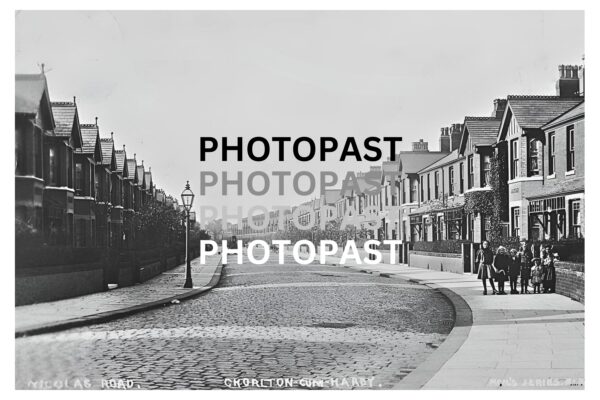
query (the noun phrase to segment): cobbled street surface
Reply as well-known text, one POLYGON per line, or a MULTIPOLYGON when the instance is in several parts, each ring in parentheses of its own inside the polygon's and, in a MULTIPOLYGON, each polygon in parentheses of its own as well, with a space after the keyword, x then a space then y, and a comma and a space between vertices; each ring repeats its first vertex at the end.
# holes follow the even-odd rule
POLYGON ((380 277, 344 268, 315 264, 299 265, 286 255, 286 265, 277 265, 275 253, 266 265, 230 264, 225 267, 220 284, 208 293, 191 300, 106 323, 54 333, 16 339, 16 388, 40 388, 183 388, 309 388, 313 389, 390 388, 426 359, 443 341, 453 326, 453 308, 445 297, 434 290, 402 280, 380 277))

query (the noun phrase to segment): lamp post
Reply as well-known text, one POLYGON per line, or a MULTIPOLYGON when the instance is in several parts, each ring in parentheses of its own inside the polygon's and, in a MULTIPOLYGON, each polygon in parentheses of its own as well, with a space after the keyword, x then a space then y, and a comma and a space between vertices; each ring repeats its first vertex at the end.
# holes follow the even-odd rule
POLYGON ((193 202, 195 196, 194 195, 190 188, 189 181, 187 181, 185 188, 181 195, 182 200, 186 213, 186 234, 185 238, 186 242, 185 244, 186 256, 186 280, 183 288, 193 288, 193 285, 191 271, 191 261, 189 255, 189 234, 190 212, 193 202))

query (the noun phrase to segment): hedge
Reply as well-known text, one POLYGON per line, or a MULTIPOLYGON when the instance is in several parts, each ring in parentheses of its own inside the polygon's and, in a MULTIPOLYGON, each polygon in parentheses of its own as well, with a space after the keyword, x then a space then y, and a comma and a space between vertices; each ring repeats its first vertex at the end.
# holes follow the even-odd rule
POLYGON ((413 246, 413 250, 418 251, 439 253, 443 253, 462 254, 462 245, 465 243, 470 243, 469 241, 461 240, 445 240, 443 241, 433 241, 429 242, 425 241, 421 241, 415 242, 413 246))

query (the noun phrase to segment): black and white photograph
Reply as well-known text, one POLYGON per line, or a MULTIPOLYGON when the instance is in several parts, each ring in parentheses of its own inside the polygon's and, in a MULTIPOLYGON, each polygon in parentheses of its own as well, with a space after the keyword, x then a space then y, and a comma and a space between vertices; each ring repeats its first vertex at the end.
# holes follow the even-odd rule
MULTIPOLYGON (((8 222, 14 213, 14 232, 4 228, 14 245, 3 247, 15 257, 7 260, 7 312, 14 312, 14 333, 7 327, 14 381, 5 383, 12 390, 279 390, 585 390, 585 237, 596 228, 588 216, 595 213, 585 189, 586 73, 596 44, 585 34, 587 11, 574 3, 572 9, 471 10, 399 9, 251 9, 111 10, 98 3, 94 9, 15 8, 9 16, 14 22, 14 54, 7 50, 5 80, 14 81, 15 150, 2 158, 14 165, 14 199, 9 193, 5 210, 8 222)), ((6 88, 4 110, 10 114, 12 88, 6 88)), ((588 163, 593 163, 596 148, 588 138, 588 163)), ((595 261, 593 240, 589 260, 595 261)))

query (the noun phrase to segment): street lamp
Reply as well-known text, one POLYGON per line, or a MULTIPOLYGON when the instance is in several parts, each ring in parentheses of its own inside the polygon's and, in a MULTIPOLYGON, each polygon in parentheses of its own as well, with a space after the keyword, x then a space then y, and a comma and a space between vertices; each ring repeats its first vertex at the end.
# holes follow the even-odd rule
POLYGON ((189 255, 189 234, 190 212, 193 202, 195 196, 194 195, 190 188, 189 181, 187 181, 186 186, 184 190, 181 195, 182 200, 186 213, 186 235, 185 237, 186 243, 185 247, 186 251, 186 280, 183 288, 193 288, 193 285, 191 271, 191 261, 189 255))

